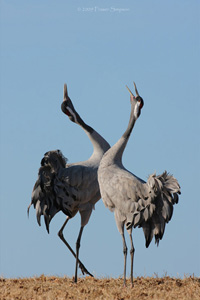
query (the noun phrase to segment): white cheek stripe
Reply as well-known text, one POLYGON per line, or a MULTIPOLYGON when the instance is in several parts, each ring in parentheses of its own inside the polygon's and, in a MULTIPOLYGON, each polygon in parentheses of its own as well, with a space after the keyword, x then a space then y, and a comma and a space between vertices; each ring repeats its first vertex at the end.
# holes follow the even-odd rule
POLYGON ((134 115, 137 120, 139 112, 140 102, 137 102, 134 110, 134 115))
POLYGON ((78 123, 77 120, 76 115, 74 113, 71 108, 67 107, 67 108, 70 113, 74 118, 75 122, 78 123))

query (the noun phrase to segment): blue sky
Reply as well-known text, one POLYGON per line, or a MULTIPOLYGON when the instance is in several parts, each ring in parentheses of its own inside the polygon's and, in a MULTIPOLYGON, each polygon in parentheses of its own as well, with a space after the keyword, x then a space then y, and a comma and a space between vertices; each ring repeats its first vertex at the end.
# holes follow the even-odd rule
MULTIPOLYGON (((26 211, 31 199, 31 194, 42 156, 47 150, 61 149, 70 162, 74 162, 87 159, 92 153, 92 147, 87 137, 80 127, 70 121, 61 111, 60 107, 63 97, 63 84, 67 83, 68 91, 76 109, 87 124, 93 127, 113 145, 122 135, 128 123, 130 112, 129 94, 125 88, 126 84, 133 89, 132 81, 135 81, 145 104, 123 156, 124 166, 144 180, 155 171, 159 174, 165 170, 173 174, 179 181, 182 191, 179 204, 175 208, 172 220, 166 227, 165 235, 158 248, 153 242, 146 250, 142 229, 133 229, 133 239, 135 247, 134 276, 171 275, 169 276, 200 275, 199 188, 200 181, 199 166, 199 132, 200 66, 199 62, 200 44, 200 4, 198 0, 168 1, 52 1, 25 1, 1 0, 0 46, 1 152, 0 227, 0 275, 7 277, 23 277, 43 274, 74 276, 75 260, 56 235, 66 218, 62 213, 57 214, 51 222, 49 236, 43 222, 40 228, 37 223, 33 207, 28 220, 26 211)), ((104 205, 101 199, 97 204, 89 223, 84 230, 80 252, 80 258, 86 266, 96 277, 109 276, 117 277, 123 275, 123 258, 121 237, 117 230, 113 214, 104 205)), ((78 214, 65 228, 64 235, 74 249, 80 225, 80 218, 78 214)), ((128 258, 128 275, 130 272, 130 258, 128 258)), ((127 244, 130 250, 129 238, 126 234, 127 244)))

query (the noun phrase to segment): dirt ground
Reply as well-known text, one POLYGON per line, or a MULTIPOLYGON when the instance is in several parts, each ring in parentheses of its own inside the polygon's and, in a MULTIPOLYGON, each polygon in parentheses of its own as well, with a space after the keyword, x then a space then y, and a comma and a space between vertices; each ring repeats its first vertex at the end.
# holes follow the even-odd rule
POLYGON ((134 278, 134 287, 130 288, 130 279, 127 280, 127 287, 123 287, 123 278, 114 279, 110 278, 97 279, 89 277, 83 278, 79 278, 77 284, 73 283, 73 278, 63 277, 48 277, 43 275, 39 277, 11 279, 0 278, 0 299, 3 300, 19 299, 28 300, 50 300, 73 299, 82 299, 80 300, 89 299, 93 300, 96 299, 111 299, 116 300, 135 299, 140 300, 145 299, 174 300, 172 299, 191 300, 200 299, 200 278, 194 277, 189 277, 182 279, 168 277, 168 276, 160 278, 146 277, 140 277, 134 278))

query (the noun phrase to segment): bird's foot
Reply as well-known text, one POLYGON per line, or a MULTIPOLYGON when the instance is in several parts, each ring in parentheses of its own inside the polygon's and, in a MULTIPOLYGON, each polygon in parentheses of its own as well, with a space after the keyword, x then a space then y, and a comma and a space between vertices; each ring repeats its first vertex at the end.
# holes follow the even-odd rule
POLYGON ((83 275, 87 274, 88 275, 92 277, 94 277, 85 267, 82 263, 79 263, 79 268, 80 268, 83 275))

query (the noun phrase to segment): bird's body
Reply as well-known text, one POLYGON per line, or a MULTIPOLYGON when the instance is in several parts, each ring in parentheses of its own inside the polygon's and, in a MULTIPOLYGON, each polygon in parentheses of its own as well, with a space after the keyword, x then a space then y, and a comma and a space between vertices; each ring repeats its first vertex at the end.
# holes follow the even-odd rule
POLYGON ((133 203, 137 202, 141 196, 144 192, 142 188, 143 186, 143 181, 134 175, 122 166, 121 166, 116 163, 112 165, 103 165, 104 160, 99 171, 100 177, 99 181, 101 181, 101 185, 104 187, 101 192, 104 204, 112 211, 114 211, 117 209, 121 211, 125 216, 130 213, 133 203), (104 176, 105 173, 103 172, 103 176, 101 176, 101 172, 104 167, 106 171, 106 176, 104 176), (115 197, 117 189, 118 196, 115 197), (137 196, 140 191, 140 197, 137 196))
POLYGON ((173 204, 178 202, 178 195, 180 192, 180 187, 176 179, 172 176, 165 172, 161 175, 156 176, 156 174, 151 174, 146 182, 139 178, 124 167, 122 163, 122 155, 136 121, 140 114, 141 109, 143 105, 143 100, 139 95, 136 86, 135 87, 137 97, 131 96, 131 115, 127 130, 125 132, 115 145, 108 150, 104 155, 101 161, 98 171, 98 178, 102 199, 106 207, 115 212, 114 213, 117 227, 122 236, 124 257, 124 286, 126 281, 126 264, 127 248, 124 235, 124 226, 125 226, 130 236, 131 246, 131 281, 133 285, 133 264, 134 248, 132 238, 132 228, 137 226, 143 228, 146 241, 146 247, 148 247, 154 235, 157 245, 161 239, 164 233, 165 225, 171 218, 173 211, 173 204))
POLYGON ((83 121, 75 110, 71 101, 67 93, 67 88, 65 84, 64 91, 64 100, 62 104, 62 110, 71 120, 81 126, 88 136, 93 146, 93 152, 91 157, 86 161, 75 163, 67 164, 67 161, 59 149, 47 152, 44 156, 41 162, 41 166, 38 173, 38 178, 33 189, 32 196, 32 200, 28 210, 32 204, 33 204, 36 209, 36 213, 39 226, 40 224, 40 218, 43 214, 47 230, 49 233, 49 224, 55 214, 61 211, 68 217, 58 233, 59 236, 76 258, 75 283, 77 280, 77 271, 78 263, 83 273, 91 275, 83 265, 78 258, 79 254, 80 242, 83 229, 88 222, 95 204, 100 198, 99 184, 97 178, 97 172, 100 161, 103 155, 110 147, 106 140, 92 128, 83 122, 83 121), (77 213, 79 211, 81 218, 81 226, 76 245, 76 255, 64 238, 63 234, 63 230, 69 219, 73 218, 77 213))

